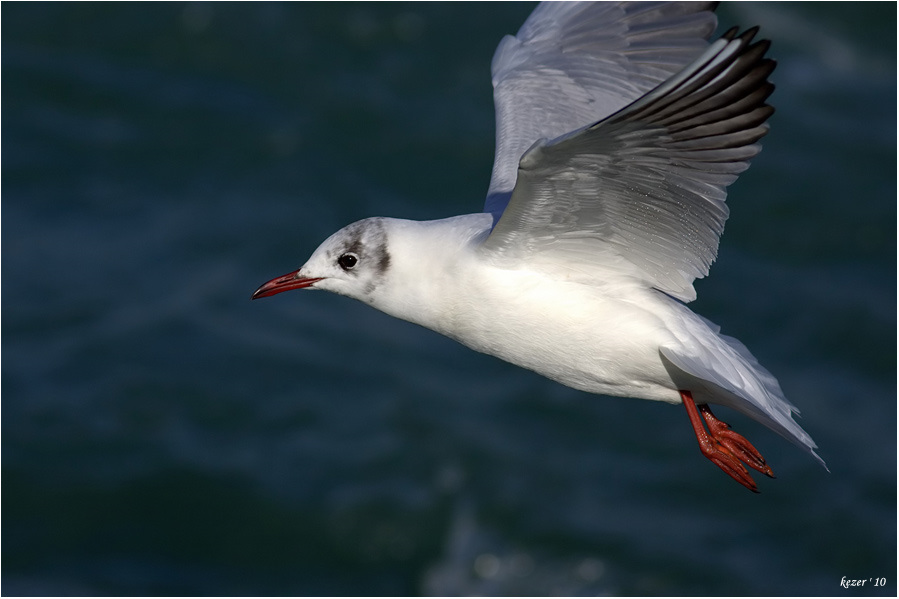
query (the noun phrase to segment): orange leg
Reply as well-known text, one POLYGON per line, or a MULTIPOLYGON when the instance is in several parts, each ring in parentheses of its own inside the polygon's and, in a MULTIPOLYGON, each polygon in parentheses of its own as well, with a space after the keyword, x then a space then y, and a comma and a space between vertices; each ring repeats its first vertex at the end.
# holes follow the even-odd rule
POLYGON ((689 391, 681 390, 680 394, 700 446, 701 452, 709 459, 738 482, 754 492, 758 492, 755 482, 741 462, 745 463, 752 468, 773 478, 773 472, 759 452, 742 436, 731 430, 727 424, 717 419, 705 403, 697 407, 689 391), (705 431, 704 424, 708 426, 709 432, 705 431))

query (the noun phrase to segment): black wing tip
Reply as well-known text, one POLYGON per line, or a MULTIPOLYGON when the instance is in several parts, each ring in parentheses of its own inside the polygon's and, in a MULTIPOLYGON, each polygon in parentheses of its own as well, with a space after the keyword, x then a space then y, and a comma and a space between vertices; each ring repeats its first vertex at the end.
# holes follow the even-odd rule
POLYGON ((758 40, 754 43, 751 42, 760 31, 760 26, 755 25, 738 34, 740 28, 737 26, 732 27, 725 32, 719 39, 725 39, 729 41, 739 40, 739 42, 745 46, 750 47, 742 52, 745 53, 754 48, 759 47, 765 48, 760 53, 765 54, 770 47, 771 43, 770 39, 762 39, 758 40))
MULTIPOLYGON (((743 42, 748 44, 755 36, 760 30, 760 26, 756 25, 745 30, 739 37, 743 42)), ((768 41, 767 39, 762 41, 768 41)))

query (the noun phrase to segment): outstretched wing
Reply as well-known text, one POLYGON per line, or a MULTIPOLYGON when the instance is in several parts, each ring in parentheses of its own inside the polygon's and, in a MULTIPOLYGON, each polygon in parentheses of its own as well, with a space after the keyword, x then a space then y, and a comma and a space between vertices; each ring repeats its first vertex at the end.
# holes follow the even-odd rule
POLYGON ((770 44, 767 40, 751 44, 756 28, 737 36, 734 28, 708 47, 698 59, 644 97, 602 121, 551 142, 540 141, 522 156, 510 203, 480 250, 494 260, 526 261, 533 267, 564 268, 587 281, 601 281, 613 267, 685 302, 696 298, 692 280, 705 276, 715 256, 727 214, 726 189, 748 165, 748 161, 761 150, 756 142, 768 131, 765 122, 774 110, 764 102, 775 86, 766 80, 776 64, 764 56, 770 44))
POLYGON ((492 64, 496 121, 496 154, 485 210, 498 218, 505 207, 515 183, 518 163, 523 153, 540 138, 552 139, 603 119, 638 98, 681 69, 705 49, 717 23, 712 2, 544 2, 536 8, 515 36, 506 36, 498 46, 492 64))

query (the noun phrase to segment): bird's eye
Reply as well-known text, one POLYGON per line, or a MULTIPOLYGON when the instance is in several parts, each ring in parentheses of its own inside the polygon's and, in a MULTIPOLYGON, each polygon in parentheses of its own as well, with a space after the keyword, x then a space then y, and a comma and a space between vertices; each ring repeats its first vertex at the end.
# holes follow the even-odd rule
POLYGON ((339 265, 342 269, 346 271, 351 269, 357 264, 358 260, 357 256, 351 253, 347 253, 340 256, 337 261, 339 265))

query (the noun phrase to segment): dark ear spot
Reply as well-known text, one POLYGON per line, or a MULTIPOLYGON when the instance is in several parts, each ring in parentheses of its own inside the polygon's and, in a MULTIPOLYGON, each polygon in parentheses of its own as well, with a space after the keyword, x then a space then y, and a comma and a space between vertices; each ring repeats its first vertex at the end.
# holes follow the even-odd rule
POLYGON ((385 227, 381 218, 374 218, 369 221, 369 226, 366 232, 366 246, 369 252, 370 265, 378 274, 382 274, 387 271, 390 266, 391 258, 388 248, 388 240, 385 227))
POLYGON ((378 247, 377 258, 377 271, 382 274, 389 268, 391 259, 389 251, 387 250, 386 237, 384 242, 378 247))

